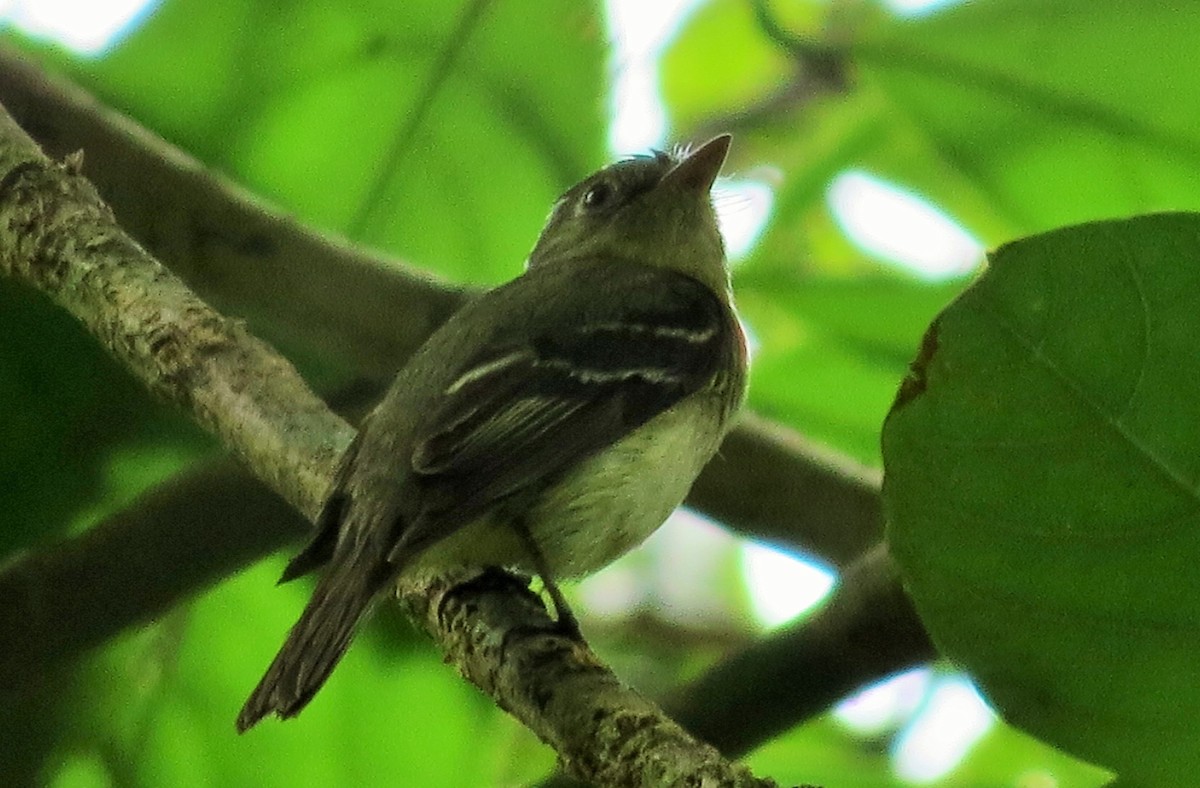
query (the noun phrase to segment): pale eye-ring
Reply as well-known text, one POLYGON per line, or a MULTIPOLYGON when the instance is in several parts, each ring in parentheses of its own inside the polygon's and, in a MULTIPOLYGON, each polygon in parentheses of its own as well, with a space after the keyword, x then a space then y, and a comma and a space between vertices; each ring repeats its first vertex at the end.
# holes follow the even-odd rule
POLYGON ((585 210, 594 211, 602 209, 608 206, 612 202, 616 192, 614 188, 607 182, 601 181, 593 185, 585 192, 581 201, 581 205, 585 210))

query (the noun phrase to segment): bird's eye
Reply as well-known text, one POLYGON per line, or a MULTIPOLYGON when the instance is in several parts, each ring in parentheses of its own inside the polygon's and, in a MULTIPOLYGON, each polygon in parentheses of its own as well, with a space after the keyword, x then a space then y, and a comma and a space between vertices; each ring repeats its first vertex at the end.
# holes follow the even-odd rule
POLYGON ((599 210, 609 205, 612 201, 615 195, 615 190, 611 185, 602 181, 595 184, 587 190, 583 196, 581 204, 584 209, 590 211, 594 211, 599 210))

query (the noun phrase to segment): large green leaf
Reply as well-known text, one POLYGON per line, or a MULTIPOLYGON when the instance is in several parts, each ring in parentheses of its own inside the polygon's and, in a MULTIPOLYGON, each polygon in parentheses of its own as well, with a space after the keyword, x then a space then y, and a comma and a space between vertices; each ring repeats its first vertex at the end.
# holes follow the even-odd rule
MULTIPOLYGON (((849 731, 826 714, 773 740, 745 759, 757 773, 773 775, 783 786, 805 783, 829 786, 852 786, 856 788, 911 788, 914 782, 896 774, 889 754, 882 744, 894 738, 894 731, 883 731, 877 737, 865 739, 849 731)), ((1006 725, 996 724, 955 767, 934 780, 920 783, 931 788, 1005 788, 1043 785, 1061 788, 1098 788, 1108 783, 1110 775, 1098 768, 1074 759, 1006 725)))
POLYGON ((1007 245, 994 254, 990 271, 937 319, 884 429, 885 496, 891 545, 923 620, 946 653, 968 667, 1006 718, 1075 753, 1116 769, 1129 784, 1186 785, 1200 772, 1200 740, 1194 734, 1200 711, 1200 589, 1195 568, 1200 564, 1200 387, 1200 214, 1166 214, 1073 227, 1007 245))

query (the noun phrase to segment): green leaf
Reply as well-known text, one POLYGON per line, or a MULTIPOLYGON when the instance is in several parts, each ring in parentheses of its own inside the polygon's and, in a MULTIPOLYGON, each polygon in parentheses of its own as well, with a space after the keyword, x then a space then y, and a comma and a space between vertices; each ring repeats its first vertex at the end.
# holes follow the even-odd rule
POLYGON ((905 784, 891 774, 886 753, 848 732, 827 714, 770 741, 746 758, 747 765, 758 774, 774 776, 782 785, 816 784, 821 785, 851 785, 861 788, 899 788, 905 784))
POLYGON ((1058 788, 1097 788, 1110 785, 1113 775, 1105 770, 1074 758, 998 720, 981 740, 976 743, 951 773, 934 784, 951 788, 966 786, 1033 786, 1043 785, 1058 788))
POLYGON ((991 0, 961 4, 942 13, 876 26, 851 47, 866 83, 881 90, 892 103, 898 123, 892 150, 883 148, 865 164, 922 192, 952 210, 992 241, 1007 222, 1013 234, 1027 234, 1068 223, 1153 211, 1200 207, 1200 126, 1200 73, 1194 67, 1195 43, 1200 32, 1200 6, 1108 0, 991 0), (903 155, 904 136, 921 155, 903 155))
POLYGON ((1200 364, 1196 360, 1196 339, 1200 334, 1200 214, 1165 214, 1079 226, 1020 241, 997 250, 987 274, 937 319, 885 425, 883 442, 889 538, 921 616, 944 652, 968 668, 1007 719, 1075 754, 1116 769, 1129 784, 1189 784, 1200 769, 1200 741, 1194 734, 1200 711, 1200 592, 1195 573, 1200 559, 1200 364))
MULTIPOLYGON (((885 745, 893 732, 887 732, 876 737, 866 737, 853 733, 828 714, 779 736, 744 759, 756 773, 773 775, 782 785, 806 783, 833 786, 845 785, 857 788, 906 788, 914 784, 895 774, 885 745)), ((933 788, 996 787, 1051 785, 1061 788, 1098 788, 1108 782, 1108 776, 1102 770, 1071 758, 1001 723, 995 725, 964 757, 952 770, 926 785, 933 788)))

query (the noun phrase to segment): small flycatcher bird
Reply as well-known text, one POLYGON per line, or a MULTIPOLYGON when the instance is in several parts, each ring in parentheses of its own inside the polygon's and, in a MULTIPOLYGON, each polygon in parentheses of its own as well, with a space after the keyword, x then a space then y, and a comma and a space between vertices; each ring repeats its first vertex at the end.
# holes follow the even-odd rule
POLYGON ((553 580, 594 572, 645 539, 682 501, 700 470, 715 453, 745 392, 745 341, 734 313, 724 251, 710 194, 732 138, 723 134, 689 153, 634 157, 602 169, 566 192, 556 203, 521 276, 467 303, 433 334, 408 362, 347 451, 314 539, 285 569, 281 583, 324 566, 311 599, 236 721, 242 733, 271 712, 285 719, 298 713, 326 681, 373 603, 394 585, 399 573, 459 565, 508 567, 541 575, 566 630, 576 625, 553 580))

